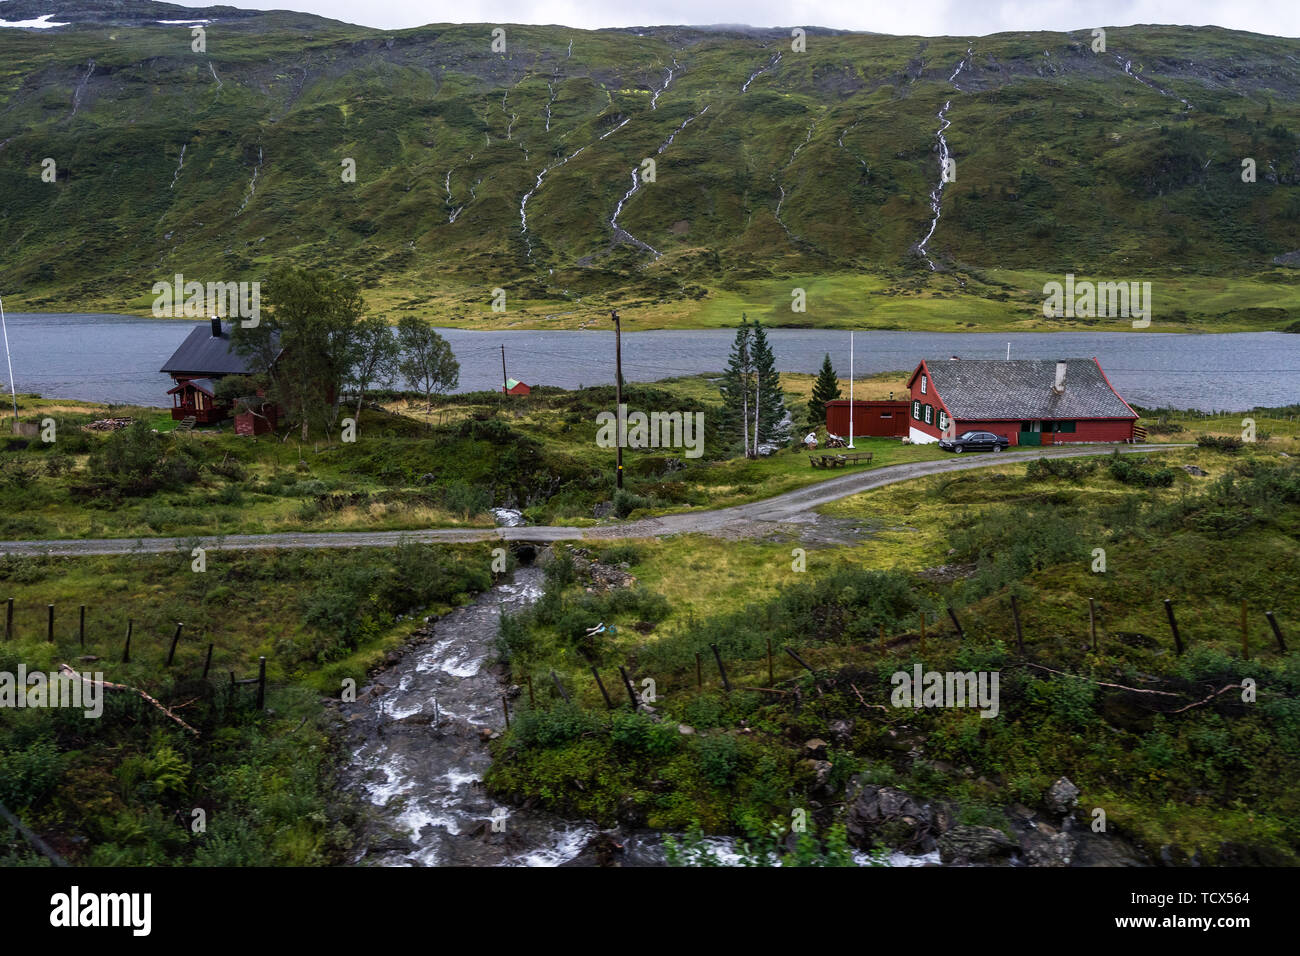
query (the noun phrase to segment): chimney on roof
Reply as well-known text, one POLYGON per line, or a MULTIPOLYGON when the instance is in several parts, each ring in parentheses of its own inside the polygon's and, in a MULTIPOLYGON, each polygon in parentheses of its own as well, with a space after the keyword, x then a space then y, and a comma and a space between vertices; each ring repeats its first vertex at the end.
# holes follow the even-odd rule
POLYGON ((214 316, 210 318, 212 338, 220 338, 222 334, 222 327, 220 318, 214 316))
POLYGON ((1061 360, 1056 363, 1055 376, 1053 390, 1057 395, 1062 394, 1065 390, 1067 364, 1065 360, 1061 360))
POLYGON ((953 356, 950 356, 950 361, 958 361, 959 357, 955 355, 951 355, 953 356))

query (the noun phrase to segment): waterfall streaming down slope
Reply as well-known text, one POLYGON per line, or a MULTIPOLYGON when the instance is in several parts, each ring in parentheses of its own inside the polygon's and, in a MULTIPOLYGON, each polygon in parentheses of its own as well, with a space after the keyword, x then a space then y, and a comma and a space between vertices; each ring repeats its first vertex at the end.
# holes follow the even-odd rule
POLYGON ((1116 53, 1113 57, 1121 66, 1125 74, 1147 87, 1166 97, 1178 99, 1189 112, 1193 107, 1191 103, 1185 99, 1158 86, 1132 70, 1132 59, 1127 59, 1116 53))
MULTIPOLYGON (((632 235, 619 225, 618 218, 627 202, 642 186, 637 166, 632 168, 632 186, 619 201, 609 221, 616 241, 624 241, 651 254, 657 259, 662 255, 653 247, 632 235)), ((707 104, 700 112, 686 118, 667 138, 657 149, 656 155, 662 155, 681 131, 694 120, 709 110, 707 104)))
MULTIPOLYGON (((931 271, 936 271, 936 265, 927 253, 926 248, 936 229, 941 213, 941 202, 950 155, 945 133, 951 125, 951 121, 947 118, 947 113, 951 106, 950 98, 939 111, 937 115, 940 124, 937 134, 939 153, 939 179, 929 198, 933 215, 929 229, 925 236, 917 246, 917 251, 926 261, 931 271)), ((968 46, 967 55, 959 63, 949 79, 954 88, 961 91, 957 78, 970 61, 973 54, 972 49, 968 46)))

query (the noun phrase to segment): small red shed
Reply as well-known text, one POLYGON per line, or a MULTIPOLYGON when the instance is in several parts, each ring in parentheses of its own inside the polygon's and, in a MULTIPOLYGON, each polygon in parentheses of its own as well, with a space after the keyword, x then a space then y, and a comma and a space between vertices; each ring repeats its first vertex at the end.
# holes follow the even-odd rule
POLYGON ((850 421, 850 404, 852 404, 852 419, 853 437, 873 436, 902 437, 908 434, 908 413, 909 403, 905 400, 856 400, 836 399, 826 402, 826 425, 828 432, 843 437, 849 437, 850 421))
POLYGON ((1117 393, 1095 359, 1032 360, 922 360, 909 380, 911 401, 908 436, 913 443, 936 442, 942 437, 973 430, 988 431, 1007 438, 1011 445, 1132 442, 1137 415, 1117 393))
POLYGON ((531 387, 524 383, 509 377, 506 382, 503 392, 507 394, 516 395, 527 395, 531 393, 531 387))

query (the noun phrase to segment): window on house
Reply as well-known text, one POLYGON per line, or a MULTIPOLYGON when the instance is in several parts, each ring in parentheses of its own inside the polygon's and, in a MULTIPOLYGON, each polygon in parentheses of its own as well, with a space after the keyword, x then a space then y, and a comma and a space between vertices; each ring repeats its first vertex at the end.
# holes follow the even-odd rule
POLYGON ((928 404, 924 406, 924 420, 926 424, 931 424, 933 419, 933 407, 928 404))
POLYGON ((938 414, 938 425, 941 431, 946 431, 949 424, 949 419, 947 413, 941 409, 938 414))
POLYGON ((882 419, 887 418, 892 418, 892 412, 883 412, 879 414, 882 419))
POLYGON ((1053 426, 1053 431, 1060 433, 1076 433, 1076 421, 1056 421, 1053 426))
POLYGON ((921 393, 926 395, 927 391, 927 376, 922 375, 920 380, 921 386, 921 393))
POLYGON ((912 403, 912 418, 915 420, 920 421, 922 416, 921 409, 921 403, 915 399, 912 403))

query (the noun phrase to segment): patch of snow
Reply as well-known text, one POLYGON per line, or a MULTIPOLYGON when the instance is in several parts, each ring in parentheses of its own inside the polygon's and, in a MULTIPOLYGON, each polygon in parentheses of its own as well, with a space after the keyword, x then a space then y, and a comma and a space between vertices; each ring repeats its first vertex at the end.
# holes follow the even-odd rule
POLYGON ((52 22, 52 18, 55 14, 48 14, 33 20, 11 21, 0 20, 0 27, 4 27, 28 29, 41 29, 66 26, 71 24, 60 22, 52 22))

